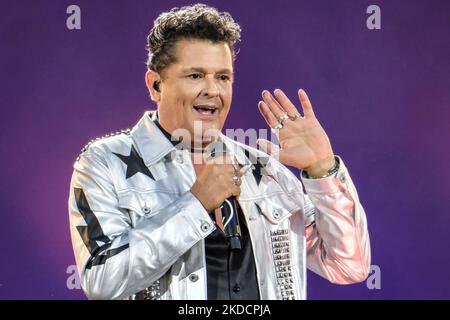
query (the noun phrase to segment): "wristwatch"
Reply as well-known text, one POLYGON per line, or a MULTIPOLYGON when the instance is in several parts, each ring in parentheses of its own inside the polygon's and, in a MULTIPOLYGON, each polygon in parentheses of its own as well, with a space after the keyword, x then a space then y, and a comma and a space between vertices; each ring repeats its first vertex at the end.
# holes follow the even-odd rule
POLYGON ((338 172, 340 165, 339 158, 335 156, 335 164, 332 168, 328 170, 327 174, 317 177, 313 177, 309 176, 307 172, 304 169, 302 172, 303 177, 305 178, 314 179, 318 179, 328 177, 338 172))

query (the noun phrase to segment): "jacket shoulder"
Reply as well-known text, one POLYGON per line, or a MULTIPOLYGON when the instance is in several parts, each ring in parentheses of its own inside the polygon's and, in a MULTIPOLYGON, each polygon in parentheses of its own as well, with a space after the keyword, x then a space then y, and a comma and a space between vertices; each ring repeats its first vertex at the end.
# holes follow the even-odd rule
POLYGON ((106 154, 111 150, 119 150, 123 148, 128 148, 132 144, 132 140, 130 134, 132 129, 123 129, 123 130, 110 133, 90 140, 81 150, 77 158, 77 162, 84 154, 93 152, 106 154))

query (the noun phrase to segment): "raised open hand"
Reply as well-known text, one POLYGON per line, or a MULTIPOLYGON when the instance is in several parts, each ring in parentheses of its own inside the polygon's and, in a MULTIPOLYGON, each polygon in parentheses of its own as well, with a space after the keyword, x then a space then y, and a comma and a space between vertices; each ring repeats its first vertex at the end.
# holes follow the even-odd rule
POLYGON ((295 106, 281 90, 277 88, 274 92, 275 97, 266 90, 262 92, 263 101, 258 102, 258 107, 261 113, 270 127, 274 130, 277 135, 280 145, 276 146, 264 139, 259 139, 258 143, 266 152, 275 156, 284 164, 305 170, 311 176, 321 176, 327 173, 330 168, 334 166, 335 162, 334 156, 330 142, 327 135, 315 116, 311 103, 305 91, 300 89, 298 93, 304 116, 300 114, 295 106))

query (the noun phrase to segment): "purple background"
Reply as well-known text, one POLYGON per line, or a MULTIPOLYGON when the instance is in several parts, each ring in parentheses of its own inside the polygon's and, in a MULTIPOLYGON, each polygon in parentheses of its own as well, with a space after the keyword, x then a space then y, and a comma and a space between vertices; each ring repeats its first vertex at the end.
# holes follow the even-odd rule
MULTIPOLYGON (((283 88, 296 101, 296 90, 301 87, 307 90, 320 120, 329 136, 335 152, 343 157, 349 169, 367 213, 372 245, 372 263, 381 267, 381 290, 369 290, 365 283, 348 286, 335 286, 309 272, 308 289, 310 299, 354 299, 450 298, 450 254, 448 237, 450 205, 450 152, 448 148, 450 110, 450 1, 258 1, 204 1, 229 12, 243 28, 236 69, 233 105, 225 127, 267 128, 256 106, 263 89, 283 88), (366 8, 371 4, 380 5, 382 14, 382 29, 373 31, 366 29, 366 8)), ((0 25, 1 103, 2 134, 1 153, 1 183, 0 299, 72 299, 85 298, 81 290, 68 290, 66 268, 74 263, 69 233, 67 202, 72 165, 81 147, 90 139, 120 129, 131 127, 146 110, 154 107, 148 96, 144 82, 146 35, 160 11, 189 3, 182 1, 2 1, 0 25), (80 5, 82 13, 82 30, 71 31, 66 28, 66 8, 71 4, 80 5)))

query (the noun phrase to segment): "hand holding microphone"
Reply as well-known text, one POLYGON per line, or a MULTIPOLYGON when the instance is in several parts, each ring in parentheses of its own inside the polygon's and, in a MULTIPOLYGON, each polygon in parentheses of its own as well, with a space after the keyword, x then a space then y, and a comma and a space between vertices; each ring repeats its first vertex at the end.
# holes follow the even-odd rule
POLYGON ((203 170, 194 184, 191 191, 200 201, 209 213, 220 206, 225 234, 230 244, 232 250, 241 249, 241 244, 240 239, 241 233, 238 216, 238 207, 236 198, 240 193, 241 176, 250 168, 249 164, 240 171, 236 161, 231 161, 230 157, 226 156, 220 158, 222 164, 217 164, 217 160, 210 163, 203 170))
POLYGON ((211 212, 222 205, 226 199, 233 196, 238 197, 241 191, 240 188, 242 174, 233 163, 229 155, 222 155, 206 161, 202 170, 191 189, 192 194, 199 200, 207 211, 211 212))

